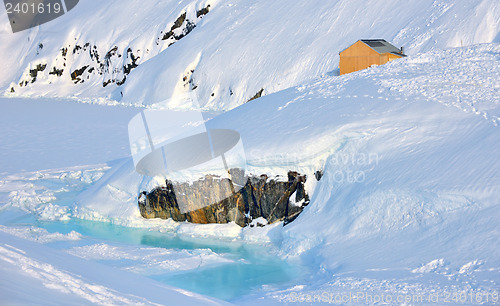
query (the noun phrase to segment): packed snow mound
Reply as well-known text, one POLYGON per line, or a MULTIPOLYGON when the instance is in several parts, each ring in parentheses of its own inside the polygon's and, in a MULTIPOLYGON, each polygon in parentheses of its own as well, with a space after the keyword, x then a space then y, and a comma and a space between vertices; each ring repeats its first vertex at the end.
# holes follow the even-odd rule
POLYGON ((187 91, 194 91, 204 108, 229 110, 260 94, 265 95, 307 82, 325 74, 335 74, 338 67, 338 52, 361 38, 383 38, 398 46, 405 46, 408 54, 413 55, 425 51, 499 41, 500 19, 500 4, 494 0, 480 0, 476 1, 410 0, 401 5, 400 1, 309 1, 291 4, 286 0, 249 2, 238 0, 229 2, 184 0, 180 1, 152 1, 138 3, 131 0, 107 1, 90 0, 82 2, 67 14, 51 22, 27 31, 11 34, 6 14, 0 15, 2 43, 0 49, 3 71, 0 77, 0 88, 6 95, 73 97, 94 102, 100 96, 134 105, 152 105, 187 91))

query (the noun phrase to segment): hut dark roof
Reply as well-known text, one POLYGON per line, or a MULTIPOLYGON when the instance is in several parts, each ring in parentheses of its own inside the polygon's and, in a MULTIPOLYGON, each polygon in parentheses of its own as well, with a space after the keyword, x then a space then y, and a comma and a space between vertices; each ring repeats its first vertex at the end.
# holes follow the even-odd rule
POLYGON ((391 53, 404 56, 399 48, 396 47, 391 44, 383 39, 362 39, 361 41, 380 54, 387 53, 391 53))

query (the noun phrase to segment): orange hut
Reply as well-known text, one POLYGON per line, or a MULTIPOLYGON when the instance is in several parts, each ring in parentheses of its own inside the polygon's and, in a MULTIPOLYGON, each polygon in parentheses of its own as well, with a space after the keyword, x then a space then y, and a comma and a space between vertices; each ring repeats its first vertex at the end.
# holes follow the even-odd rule
POLYGON ((340 61, 339 66, 341 75, 364 69, 374 65, 382 65, 390 61, 406 56, 403 48, 400 49, 394 46, 383 39, 361 39, 352 45, 339 53, 340 57, 340 61))

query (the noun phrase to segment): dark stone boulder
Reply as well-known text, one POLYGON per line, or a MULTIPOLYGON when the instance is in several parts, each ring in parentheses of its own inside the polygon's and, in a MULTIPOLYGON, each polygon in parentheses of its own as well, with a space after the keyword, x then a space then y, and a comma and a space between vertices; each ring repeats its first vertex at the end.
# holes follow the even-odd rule
POLYGON ((183 200, 194 202, 208 194, 220 193, 224 195, 225 190, 217 190, 222 184, 213 184, 214 180, 221 181, 220 177, 207 175, 205 179, 193 182, 190 189, 185 188, 188 184, 176 184, 176 188, 170 181, 166 181, 166 187, 158 187, 149 192, 141 192, 138 202, 141 214, 144 218, 159 218, 166 219, 171 218, 175 221, 185 221, 202 224, 213 223, 227 223, 232 221, 243 227, 251 223, 253 219, 263 217, 270 223, 284 221, 285 225, 294 220, 309 203, 309 198, 304 188, 307 177, 296 172, 289 170, 286 181, 281 177, 270 178, 266 175, 252 176, 243 181, 243 172, 237 169, 231 169, 231 174, 234 182, 242 182, 243 187, 232 195, 217 203, 182 214, 177 199, 175 189, 186 198, 183 200), (186 196, 188 190, 192 191, 186 196), (192 188, 193 184, 197 188, 192 188))

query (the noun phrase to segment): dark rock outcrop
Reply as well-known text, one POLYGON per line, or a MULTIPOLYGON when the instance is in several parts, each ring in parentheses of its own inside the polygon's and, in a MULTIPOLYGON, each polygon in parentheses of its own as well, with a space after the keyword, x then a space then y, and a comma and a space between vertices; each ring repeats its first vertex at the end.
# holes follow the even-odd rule
MULTIPOLYGON (((127 81, 127 77, 132 71, 140 65, 145 53, 128 45, 125 49, 120 50, 118 46, 114 46, 105 53, 99 53, 103 46, 94 45, 89 42, 81 43, 77 43, 78 39, 75 36, 75 43, 64 46, 59 51, 50 61, 56 64, 45 71, 46 63, 36 65, 34 69, 29 69, 18 83, 19 87, 24 87, 36 82, 38 76, 42 74, 53 75, 59 77, 68 77, 68 72, 70 77, 74 84, 78 84, 97 79, 102 79, 102 86, 105 87, 111 84, 115 84, 120 87, 127 81), (87 64, 74 70, 65 69, 67 60, 74 62, 83 62, 87 64)), ((156 37, 156 45, 165 44, 169 46, 173 44, 192 32, 196 25, 210 10, 210 4, 199 10, 189 12, 185 11, 175 20, 168 31, 160 31, 160 35, 156 37), (193 16, 190 20, 187 16, 193 16), (192 15, 195 14, 196 18, 192 15)), ((37 56, 41 54, 44 49, 44 44, 40 41, 36 53, 37 56)), ((11 93, 15 92, 15 88, 12 86, 11 93)), ((193 85, 193 90, 198 86, 193 85)))
POLYGON ((203 8, 200 10, 198 10, 196 14, 197 18, 199 18, 207 14, 210 10, 210 5, 207 5, 207 7, 203 8))
POLYGON ((264 91, 264 88, 261 88, 254 96, 247 101, 248 102, 252 101, 253 100, 257 99, 261 97, 264 91))
POLYGON ((320 181, 323 175, 323 171, 321 170, 319 170, 314 173, 314 174, 317 181, 320 181))
MULTIPOLYGON (((188 189, 188 184, 176 184, 175 188, 171 181, 167 181, 166 187, 158 187, 149 192, 141 193, 138 200, 141 215, 146 218, 159 218, 166 219, 171 218, 175 221, 188 221, 194 223, 227 223, 233 221, 242 227, 248 225, 254 219, 261 217, 265 218, 269 223, 284 221, 285 225, 294 220, 309 203, 309 198, 305 191, 304 187, 307 177, 296 172, 290 171, 286 180, 280 179, 280 177, 270 178, 266 175, 248 177, 243 187, 231 196, 215 204, 182 214, 176 197, 176 193, 188 196, 188 202, 204 196, 203 192, 186 193, 187 190, 202 190, 207 194, 217 192, 223 193, 223 190, 216 190, 226 184, 213 184, 214 180, 221 181, 220 177, 206 175, 205 179, 194 182, 197 187, 188 189)), ((243 177, 242 171, 233 168, 230 173, 235 181, 243 177)))
POLYGON ((90 65, 85 65, 87 66, 84 66, 71 72, 71 78, 72 80, 75 84, 81 81, 83 80, 79 77, 82 76, 85 71, 89 66, 90 65))
POLYGON ((49 72, 49 75, 56 75, 60 77, 60 75, 61 77, 64 71, 64 69, 58 69, 55 67, 53 67, 53 70, 49 72))
POLYGON ((31 78, 31 83, 34 83, 36 80, 39 72, 40 72, 44 71, 47 66, 47 64, 38 64, 34 69, 30 69, 29 74, 32 79, 31 78))

